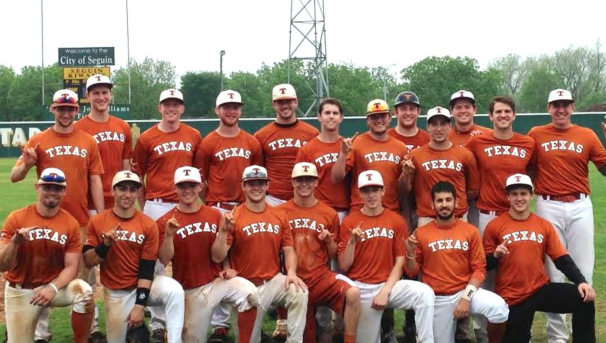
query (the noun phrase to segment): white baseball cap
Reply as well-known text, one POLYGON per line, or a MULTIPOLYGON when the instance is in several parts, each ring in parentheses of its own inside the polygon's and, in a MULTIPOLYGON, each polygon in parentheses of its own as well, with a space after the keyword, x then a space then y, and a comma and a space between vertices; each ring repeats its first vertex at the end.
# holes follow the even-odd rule
POLYGON ((282 100, 293 99, 297 99, 297 95, 295 90, 293 86, 289 84, 281 84, 276 86, 275 86, 272 91, 272 101, 282 100))
POLYGON ((37 184, 52 184, 67 187, 65 175, 63 171, 57 168, 45 168, 41 174, 37 184))
POLYGON ((218 107, 221 105, 228 103, 235 103, 243 105, 243 102, 242 102, 240 93, 232 90, 226 90, 221 92, 220 92, 216 100, 216 107, 218 107))
POLYGON ((292 179, 305 176, 318 177, 317 169, 315 165, 311 163, 305 162, 296 163, 292 171, 291 177, 292 179))
POLYGON ((141 182, 139 176, 135 173, 131 171, 129 171, 124 170, 116 173, 112 181, 112 188, 119 184, 119 183, 129 181, 134 182, 140 185, 141 185, 141 182))
POLYGON ((464 90, 460 90, 452 94, 450 103, 453 104, 455 100, 462 99, 466 99, 471 100, 471 102, 475 104, 475 98, 472 92, 471 92, 464 90))
POLYGON ((549 95, 548 102, 549 103, 556 101, 567 101, 574 102, 571 92, 567 90, 561 89, 557 89, 552 91, 551 91, 549 95))
POLYGON ((92 86, 99 85, 107 85, 110 89, 113 87, 113 83, 111 82, 110 78, 104 75, 100 74, 96 74, 88 78, 86 85, 86 90, 88 91, 92 86))
POLYGON ((183 182, 189 182, 202 183, 201 175, 198 169, 193 167, 188 166, 184 166, 177 169, 174 174, 174 184, 176 185, 183 182))
POLYGON ((242 182, 253 180, 264 180, 269 181, 267 170, 264 167, 256 165, 252 165, 245 168, 242 175, 242 182))
POLYGON ((376 99, 371 101, 367 104, 367 109, 366 116, 379 113, 390 113, 388 103, 381 99, 376 99))
POLYGON ((379 172, 375 170, 368 170, 359 174, 358 179, 358 188, 360 189, 364 187, 371 186, 384 186, 382 175, 379 172))
POLYGON ((531 178, 527 175, 518 173, 513 175, 509 176, 506 181, 506 189, 509 189, 510 186, 521 185, 529 186, 533 190, 533 186, 531 178))
POLYGON ((162 103, 164 100, 169 99, 176 99, 180 100, 184 102, 183 94, 178 90, 174 89, 168 89, 166 90, 165 90, 160 94, 159 103, 162 103))
POLYGON ((63 89, 55 92, 53 96, 53 101, 51 106, 54 107, 63 106, 78 107, 78 95, 71 90, 67 89, 63 89))
POLYGON ((428 121, 432 118, 438 116, 442 116, 448 119, 449 120, 451 120, 451 115, 449 110, 445 108, 438 106, 435 107, 430 109, 429 110, 427 114, 427 121, 428 121))

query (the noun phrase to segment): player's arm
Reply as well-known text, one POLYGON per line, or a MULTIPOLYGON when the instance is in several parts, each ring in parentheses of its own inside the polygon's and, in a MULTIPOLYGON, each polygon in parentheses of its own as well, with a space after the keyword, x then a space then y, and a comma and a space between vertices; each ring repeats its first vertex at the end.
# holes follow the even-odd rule
POLYGON ((147 168, 148 154, 146 150, 147 148, 145 142, 138 138, 135 147, 133 151, 131 160, 130 162, 132 171, 136 173, 140 178, 142 184, 139 190, 137 199, 139 204, 139 207, 142 212, 144 211, 145 201, 145 177, 147 168))
POLYGON ((90 185, 90 189, 92 196, 93 203, 97 211, 97 213, 101 213, 105 209, 104 204, 103 187, 101 177, 100 175, 90 175, 89 178, 90 185))
MULTIPOLYGON (((173 259, 174 255, 174 245, 173 238, 180 226, 176 218, 177 209, 175 209, 171 218, 166 221, 162 230, 159 229, 160 234, 162 243, 158 252, 158 258, 162 264, 167 265, 173 259)), ((159 221, 157 226, 163 225, 163 223, 159 221)))
POLYGON ((405 266, 406 274, 411 277, 415 277, 418 275, 420 267, 419 260, 423 261, 422 260, 422 250, 418 248, 419 241, 416 236, 417 233, 416 230, 406 239, 406 255, 405 266))
MULTIPOLYGON (((338 261, 339 269, 344 272, 348 271, 353 263, 354 259, 355 248, 356 244, 360 241, 362 237, 362 233, 361 226, 364 222, 360 222, 355 228, 351 229, 345 229, 349 231, 349 237, 346 244, 347 244, 344 250, 338 257, 338 261)), ((343 226, 341 229, 343 233, 343 226)), ((343 243, 343 240, 340 241, 343 243)))
POLYGON ((331 181, 335 184, 341 182, 345 177, 347 173, 346 164, 347 166, 347 158, 353 149, 353 141, 357 135, 357 132, 353 137, 349 138, 342 138, 341 143, 341 150, 336 161, 331 169, 331 181))
POLYGON ((67 252, 64 257, 64 269, 59 273, 58 277, 41 289, 37 290, 31 300, 30 304, 41 306, 47 306, 54 298, 60 290, 64 288, 73 280, 77 277, 79 265, 81 257, 81 252, 71 253, 67 252))
POLYGON ((29 146, 21 147, 21 156, 16 165, 12 168, 11 172, 10 177, 11 182, 15 183, 25 179, 30 169, 36 164, 37 160, 37 155, 36 151, 39 144, 37 144, 33 147, 29 146))
MULTIPOLYGON (((37 228, 34 225, 33 227, 21 228, 14 231, 14 235, 10 239, 10 241, 0 244, 0 272, 5 272, 11 269, 15 264, 19 246, 27 241, 29 230, 37 228)), ((13 218, 11 214, 6 220, 3 230, 3 235, 10 234, 12 226, 14 228, 13 218)))
POLYGON ((387 305, 389 296, 393 287, 397 281, 401 279, 405 262, 404 260, 404 256, 397 256, 395 260, 394 266, 387 280, 377 295, 375 296, 371 305, 371 308, 378 309, 384 309, 387 305))
POLYGON ((227 256, 228 253, 231 246, 227 241, 228 240, 228 236, 232 233, 234 225, 234 212, 235 208, 230 212, 224 213, 219 226, 219 230, 211 248, 211 253, 212 261, 218 264, 223 262, 227 256))
POLYGON ((454 317, 457 319, 465 318, 469 316, 470 303, 473 296, 478 290, 485 278, 486 274, 486 261, 483 248, 480 239, 479 232, 475 231, 471 239, 470 245, 472 250, 470 256, 470 261, 469 261, 472 272, 470 279, 458 304, 454 312, 454 317))
POLYGON ((297 265, 297 259, 296 252, 293 246, 284 246, 282 248, 284 259, 285 268, 287 272, 285 284, 286 289, 288 289, 290 283, 294 284, 297 290, 302 289, 300 290, 307 291, 308 289, 304 282, 298 277, 296 273, 297 265))
POLYGON ((144 325, 144 309, 148 301, 153 278, 155 265, 155 260, 149 260, 140 258, 139 277, 137 284, 135 303, 127 318, 128 326, 128 330, 139 326, 144 325))
POLYGON ((123 159, 121 165, 121 170, 127 170, 127 171, 131 170, 131 166, 130 159, 123 159))
MULTIPOLYGON (((94 246, 90 244, 85 244, 82 249, 83 253, 83 260, 86 267, 90 269, 97 265, 101 264, 106 258, 111 248, 115 242, 116 238, 116 231, 122 230, 119 224, 115 229, 106 232, 102 234, 102 241, 98 245, 94 246)), ((93 234, 94 230, 90 223, 88 227, 87 226, 87 231, 93 234)), ((87 241, 91 241, 89 238, 87 241)))

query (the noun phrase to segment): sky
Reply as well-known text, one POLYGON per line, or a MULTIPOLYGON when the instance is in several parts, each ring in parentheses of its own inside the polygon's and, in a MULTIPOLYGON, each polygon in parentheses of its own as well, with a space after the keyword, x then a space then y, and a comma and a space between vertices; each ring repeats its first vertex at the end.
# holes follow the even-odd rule
MULTIPOLYGON (((554 1, 512 0, 507 1, 399 0, 324 0, 328 63, 352 63, 358 66, 387 67, 392 74, 429 56, 468 56, 477 59, 483 68, 495 59, 515 52, 523 57, 545 55, 572 46, 593 46, 599 39, 606 48, 606 29, 603 16, 606 11, 606 1, 596 0, 554 1)), ((226 50, 223 65, 225 74, 237 71, 255 72, 263 63, 270 64, 288 58, 291 0, 128 0, 131 58, 142 61, 146 56, 171 62, 180 76, 189 71, 219 71, 219 51, 226 50)), ((49 65, 58 61, 58 48, 75 47, 115 47, 116 67, 127 65, 126 0, 42 0, 44 17, 44 64, 49 65)), ((25 65, 41 65, 41 0, 20 0, 16 1, 0 1, 0 65, 11 66, 18 71, 25 65)), ((301 0, 294 0, 295 10, 301 7, 301 0)), ((293 34, 293 43, 300 38, 293 34)))

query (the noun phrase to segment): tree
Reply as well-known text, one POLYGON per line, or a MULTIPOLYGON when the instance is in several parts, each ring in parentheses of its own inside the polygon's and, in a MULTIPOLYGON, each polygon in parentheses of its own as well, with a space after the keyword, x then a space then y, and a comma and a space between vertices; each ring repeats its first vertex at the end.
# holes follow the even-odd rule
POLYGON ((184 115, 191 118, 208 117, 213 117, 216 100, 216 98, 220 91, 221 85, 220 81, 221 77, 218 72, 206 72, 187 72, 181 79, 181 90, 183 93, 186 105, 186 109, 184 115))
POLYGON ((345 115, 364 115, 366 111, 366 107, 369 101, 378 98, 383 98, 382 91, 382 86, 381 71, 373 71, 366 67, 357 67, 352 64, 330 64, 328 68, 330 96, 334 98, 339 99, 343 107, 343 111, 345 115))
POLYGON ((8 94, 13 83, 15 78, 15 74, 14 70, 10 67, 0 65, 0 120, 4 121, 8 120, 11 115, 12 111, 9 105, 9 101, 8 94))
POLYGON ((548 96, 549 92, 562 86, 562 81, 559 75, 544 66, 540 66, 530 70, 527 76, 527 78, 521 90, 519 98, 520 108, 516 111, 523 112, 542 113, 546 111, 548 96))
MULTIPOLYGON (((41 85, 42 79, 42 69, 38 66, 27 66, 22 68, 21 73, 15 76, 7 95, 7 106, 12 111, 6 115, 6 120, 42 120, 43 106, 41 99, 42 95, 41 85)), ((53 95, 56 91, 63 88, 62 69, 55 64, 45 68, 45 97, 44 104, 47 106, 51 104, 53 95)))
POLYGON ((503 79, 503 89, 508 95, 515 96, 520 90, 525 78, 527 71, 527 66, 524 60, 522 60, 521 56, 517 54, 509 54, 490 63, 489 68, 496 70, 500 73, 503 79))
POLYGON ((233 72, 227 82, 227 86, 231 89, 237 91, 241 94, 244 105, 242 109, 242 116, 247 117, 262 117, 266 115, 271 115, 271 113, 264 113, 264 108, 267 104, 271 104, 271 89, 262 84, 261 80, 256 74, 245 72, 233 72))

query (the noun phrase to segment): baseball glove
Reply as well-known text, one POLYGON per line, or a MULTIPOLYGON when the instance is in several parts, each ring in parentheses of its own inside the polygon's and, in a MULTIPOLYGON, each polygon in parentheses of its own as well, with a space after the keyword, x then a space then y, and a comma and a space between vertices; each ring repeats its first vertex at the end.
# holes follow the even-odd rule
POLYGON ((148 329, 145 324, 135 328, 128 331, 126 337, 126 343, 150 343, 150 334, 148 329))

